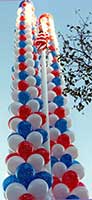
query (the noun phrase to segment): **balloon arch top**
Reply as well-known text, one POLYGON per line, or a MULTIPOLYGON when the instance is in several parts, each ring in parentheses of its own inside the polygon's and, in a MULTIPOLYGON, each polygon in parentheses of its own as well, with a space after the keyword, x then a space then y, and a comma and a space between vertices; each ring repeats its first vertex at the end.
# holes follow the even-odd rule
POLYGON ((80 162, 76 160, 78 153, 77 149, 73 143, 75 139, 74 134, 70 129, 71 127, 71 121, 69 118, 69 110, 67 107, 67 100, 63 93, 63 80, 61 68, 58 62, 59 47, 55 31, 53 18, 52 15, 47 13, 43 14, 37 19, 35 15, 35 9, 32 2, 28 0, 21 2, 17 12, 14 46, 14 52, 15 56, 14 65, 12 69, 12 90, 11 94, 12 98, 12 102, 10 105, 10 110, 12 115, 8 123, 9 128, 11 129, 11 133, 8 137, 9 153, 6 158, 6 163, 8 171, 8 177, 3 182, 4 196, 6 200, 52 200, 75 199, 88 199, 88 192, 85 185, 80 181, 84 176, 84 169, 80 162))

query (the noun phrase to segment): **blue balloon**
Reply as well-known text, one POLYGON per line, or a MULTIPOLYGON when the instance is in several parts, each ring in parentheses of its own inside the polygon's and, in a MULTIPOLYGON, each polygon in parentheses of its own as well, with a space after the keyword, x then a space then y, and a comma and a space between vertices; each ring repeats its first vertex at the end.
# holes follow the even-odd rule
POLYGON ((18 123, 20 124, 17 125, 17 130, 18 134, 22 136, 26 139, 27 135, 32 131, 32 124, 31 126, 30 122, 26 121, 22 121, 18 123))
POLYGON ((29 93, 26 91, 21 91, 23 92, 19 92, 18 97, 19 102, 23 104, 24 105, 29 101, 31 97, 29 93))
POLYGON ((58 162, 58 159, 56 157, 52 156, 51 157, 51 168, 52 168, 54 164, 58 162))
POLYGON ((72 164, 72 156, 69 154, 65 154, 61 156, 63 157, 60 158, 60 161, 64 163, 67 167, 70 167, 72 164))
POLYGON ((55 127, 59 129, 62 134, 64 132, 67 131, 67 121, 64 119, 60 119, 56 121, 55 126, 55 127))
POLYGON ((15 182, 19 182, 19 181, 16 177, 15 175, 12 175, 8 177, 3 181, 3 190, 5 191, 9 185, 15 182))
POLYGON ((39 61, 37 59, 35 62, 34 68, 38 68, 39 66, 39 61))
POLYGON ((43 139, 43 143, 45 143, 48 139, 48 135, 47 131, 41 128, 35 130, 37 131, 42 135, 43 139))
POLYGON ((33 52, 36 53, 37 53, 37 49, 34 45, 33 47, 33 52))
POLYGON ((28 76, 29 75, 27 71, 20 71, 19 74, 19 79, 21 80, 25 80, 28 76))
POLYGON ((56 77, 52 79, 52 82, 57 86, 61 85, 61 79, 58 77, 56 77))
POLYGON ((18 57, 18 62, 25 62, 26 59, 25 56, 21 55, 18 57))
POLYGON ((26 46, 26 42, 22 41, 19 42, 19 47, 22 48, 24 48, 26 46))
POLYGON ((40 105, 40 109, 39 110, 43 108, 43 100, 39 98, 33 98, 38 101, 40 105))
POLYGON ((76 160, 73 160, 72 165, 75 164, 79 164, 81 163, 76 160))
POLYGON ((25 25, 25 23, 26 22, 22 21, 21 20, 20 25, 25 25))
POLYGON ((59 65, 58 62, 54 62, 56 63, 51 64, 51 66, 54 70, 58 70, 59 69, 59 65))
POLYGON ((51 51, 52 56, 54 57, 58 56, 57 55, 56 51, 51 51))
POLYGON ((36 79, 36 85, 39 86, 40 86, 41 82, 41 80, 40 76, 34 76, 36 79))
POLYGON ((19 34, 21 35, 25 35, 25 30, 20 30, 19 34))
POLYGON ((29 184, 34 178, 35 174, 35 170, 31 164, 27 163, 23 163, 17 167, 16 172, 16 176, 18 179, 20 183, 21 183, 27 188, 29 184))
POLYGON ((64 97, 62 96, 56 96, 53 100, 53 102, 57 104, 59 107, 64 105, 64 97))
POLYGON ((73 199, 71 200, 76 199, 80 199, 78 196, 74 195, 70 195, 65 199, 73 199))
POLYGON ((48 185, 50 189, 51 185, 52 187, 53 179, 51 174, 45 171, 41 171, 41 172, 36 173, 35 178, 39 178, 42 179, 47 182, 48 185))
POLYGON ((36 36, 34 34, 32 37, 32 40, 35 40, 36 38, 36 36))

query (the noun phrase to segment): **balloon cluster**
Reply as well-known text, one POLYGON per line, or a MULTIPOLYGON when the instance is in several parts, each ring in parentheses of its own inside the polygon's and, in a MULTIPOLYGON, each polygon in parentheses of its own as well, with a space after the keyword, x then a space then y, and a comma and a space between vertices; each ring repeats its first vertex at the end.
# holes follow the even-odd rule
POLYGON ((6 158, 6 163, 9 175, 3 182, 3 187, 6 200, 47 200, 76 199, 88 199, 88 193, 84 184, 80 181, 84 176, 84 170, 81 164, 76 159, 78 155, 77 148, 72 144, 74 141, 74 133, 68 129, 71 127, 71 121, 68 116, 70 112, 66 106, 67 99, 63 96, 63 82, 62 73, 57 59, 58 53, 58 44, 55 32, 53 18, 50 14, 46 13, 40 16, 37 26, 34 10, 34 6, 30 0, 26 0, 21 2, 17 13, 18 15, 16 22, 15 39, 14 52, 15 50, 15 63, 12 69, 13 73, 12 78, 12 94, 11 94, 13 101, 10 106, 10 110, 13 115, 8 122, 9 128, 13 131, 8 137, 9 152, 10 152, 6 158), (48 117, 44 111, 44 100, 42 97, 42 80, 43 78, 41 72, 43 66, 41 62, 42 56, 42 51, 47 52, 47 70, 46 77, 47 75, 48 98, 48 117), (46 130, 46 124, 49 123, 49 131, 46 130), (47 168, 51 163, 51 170, 47 168), (47 142, 50 147, 50 152, 47 146, 47 142), (50 139, 50 145, 49 142, 49 137, 50 139))

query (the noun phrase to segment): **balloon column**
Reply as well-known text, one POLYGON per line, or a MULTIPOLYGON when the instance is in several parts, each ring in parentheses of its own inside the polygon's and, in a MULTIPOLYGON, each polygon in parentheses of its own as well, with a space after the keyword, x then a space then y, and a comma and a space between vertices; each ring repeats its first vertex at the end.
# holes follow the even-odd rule
POLYGON ((10 110, 13 115, 8 122, 9 128, 13 131, 8 137, 9 152, 10 152, 6 158, 6 163, 9 176, 4 180, 3 185, 5 199, 10 200, 50 200, 73 199, 88 199, 88 193, 84 184, 80 181, 84 175, 84 170, 81 164, 76 159, 78 155, 77 148, 72 144, 74 141, 74 133, 68 129, 71 127, 71 121, 68 117, 69 111, 66 105, 66 99, 63 94, 63 81, 59 63, 58 62, 57 57, 59 49, 54 26, 53 17, 48 13, 41 15, 38 21, 34 13, 35 9, 31 1, 26 0, 21 2, 17 14, 14 49, 15 53, 15 63, 13 68, 12 85, 12 92, 11 94, 13 101, 10 106, 10 110))

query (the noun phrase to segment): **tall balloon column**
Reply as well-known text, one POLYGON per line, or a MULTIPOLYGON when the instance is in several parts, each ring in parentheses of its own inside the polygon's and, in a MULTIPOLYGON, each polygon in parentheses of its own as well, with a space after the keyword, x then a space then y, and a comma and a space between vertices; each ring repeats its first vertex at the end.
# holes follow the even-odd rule
POLYGON ((10 200, 51 200, 74 199, 88 199, 88 193, 84 184, 80 181, 84 175, 84 170, 81 164, 76 160, 78 153, 76 148, 73 143, 74 141, 74 134, 70 129, 71 125, 71 121, 69 118, 69 110, 66 104, 66 99, 63 94, 63 80, 61 77, 62 73, 57 58, 59 50, 54 25, 53 18, 50 14, 46 13, 40 16, 38 20, 36 19, 34 6, 30 0, 22 1, 18 9, 17 15, 14 46, 15 58, 15 63, 13 68, 12 83, 12 91, 11 95, 13 101, 9 108, 13 116, 10 119, 8 125, 12 132, 8 137, 9 153, 6 159, 6 163, 9 176, 4 180, 3 185, 5 199, 10 200))

